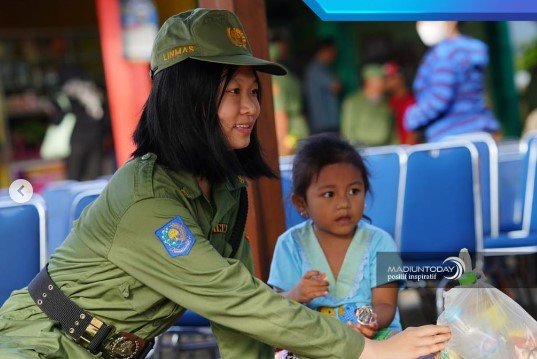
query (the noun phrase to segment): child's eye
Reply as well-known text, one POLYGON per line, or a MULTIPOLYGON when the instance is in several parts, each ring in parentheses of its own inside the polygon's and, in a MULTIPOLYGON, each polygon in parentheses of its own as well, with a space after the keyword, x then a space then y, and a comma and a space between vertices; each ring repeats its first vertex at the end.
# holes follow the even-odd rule
POLYGON ((252 90, 252 95, 259 96, 259 89, 257 88, 252 90))
POLYGON ((349 194, 351 195, 355 195, 361 192, 361 189, 359 188, 353 188, 349 190, 349 194))
POLYGON ((322 194, 322 197, 327 198, 332 198, 334 196, 334 192, 329 191, 331 192, 326 192, 322 194))

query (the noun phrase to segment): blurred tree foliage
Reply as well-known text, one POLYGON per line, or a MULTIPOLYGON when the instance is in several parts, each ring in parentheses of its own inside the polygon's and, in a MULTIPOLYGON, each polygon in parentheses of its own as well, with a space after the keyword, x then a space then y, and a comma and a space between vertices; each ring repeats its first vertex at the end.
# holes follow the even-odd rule
POLYGON ((522 54, 517 60, 517 68, 521 70, 531 71, 533 69, 537 67, 537 39, 534 41, 526 45, 523 49, 522 54))

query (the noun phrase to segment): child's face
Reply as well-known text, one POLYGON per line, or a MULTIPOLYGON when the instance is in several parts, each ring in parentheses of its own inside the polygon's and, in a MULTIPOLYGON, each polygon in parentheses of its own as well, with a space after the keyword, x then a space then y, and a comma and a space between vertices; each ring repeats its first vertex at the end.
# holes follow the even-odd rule
POLYGON ((218 115, 222 131, 231 149, 241 149, 247 147, 250 142, 250 136, 260 112, 260 106, 258 98, 259 85, 251 67, 241 65, 233 75, 231 80, 224 90, 223 96, 218 109, 218 115))
POLYGON ((357 223, 361 218, 363 214, 365 198, 365 191, 362 174, 354 165, 347 163, 336 163, 338 164, 329 165, 322 168, 317 179, 312 182, 306 192, 306 198, 305 209, 313 221, 318 232, 334 236, 347 238, 353 236, 357 223))

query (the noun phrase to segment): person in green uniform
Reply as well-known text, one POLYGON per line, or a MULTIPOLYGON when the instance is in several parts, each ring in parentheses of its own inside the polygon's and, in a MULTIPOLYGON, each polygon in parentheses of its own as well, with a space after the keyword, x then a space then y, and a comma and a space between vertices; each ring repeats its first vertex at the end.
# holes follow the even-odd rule
MULTIPOLYGON (((278 144, 278 152, 280 156, 290 155, 294 153, 298 142, 309 135, 309 129, 302 111, 302 93, 300 81, 296 75, 289 70, 290 66, 286 66, 288 72, 286 76, 272 76, 272 88, 274 107, 274 112, 276 132, 278 144)), ((289 45, 287 40, 282 37, 275 37, 270 44, 270 52, 272 60, 284 65, 288 62, 289 45)))
POLYGON ((372 146, 388 145, 394 141, 394 132, 393 117, 388 104, 384 98, 384 75, 383 66, 376 64, 370 64, 363 67, 362 72, 363 84, 362 89, 347 96, 344 100, 342 106, 342 112, 341 135, 353 145, 372 146))
POLYGON ((253 57, 242 26, 234 14, 223 10, 196 9, 170 17, 160 29, 153 48, 151 64, 152 88, 133 137, 136 147, 132 159, 116 172, 98 199, 86 208, 63 244, 52 256, 46 269, 24 289, 15 291, 0 309, 0 358, 141 358, 149 340, 162 333, 188 308, 209 319, 223 359, 261 359, 274 357, 273 347, 287 348, 305 358, 413 358, 441 350, 450 336, 449 328, 434 325, 408 330, 382 343, 374 343, 342 323, 282 297, 253 275, 251 249, 241 230, 238 243, 234 241, 244 202, 245 178, 275 177, 262 158, 256 132, 256 121, 260 112, 258 71, 281 75, 286 71, 279 65, 253 57), (52 320, 48 313, 63 294, 71 305, 60 308, 59 320, 52 320), (62 324, 77 307, 84 310, 79 320, 62 324), (50 283, 43 286, 42 277, 50 283))

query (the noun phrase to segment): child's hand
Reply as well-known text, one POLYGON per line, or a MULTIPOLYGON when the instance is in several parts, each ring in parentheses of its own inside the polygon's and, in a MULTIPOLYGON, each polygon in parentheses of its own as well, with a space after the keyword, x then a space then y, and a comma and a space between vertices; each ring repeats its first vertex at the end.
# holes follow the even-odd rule
POLYGON ((445 344, 451 337, 450 329, 446 326, 426 325, 415 328, 407 328, 402 332, 394 336, 382 341, 377 341, 366 339, 364 349, 359 359, 390 359, 394 358, 403 359, 412 359, 438 352, 445 348, 445 344))
POLYGON ((320 271, 314 270, 310 270, 302 277, 300 281, 289 293, 289 299, 292 299, 301 303, 306 303, 318 297, 328 294, 328 288, 329 284, 326 280, 326 275, 320 271))
POLYGON ((354 324, 351 322, 346 323, 350 326, 350 327, 364 335, 364 336, 368 338, 373 339, 379 329, 377 319, 376 321, 377 316, 375 312, 373 315, 374 320, 371 323, 367 324, 354 324))

